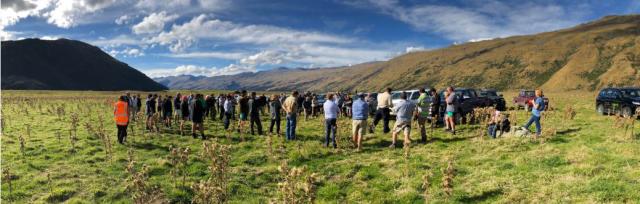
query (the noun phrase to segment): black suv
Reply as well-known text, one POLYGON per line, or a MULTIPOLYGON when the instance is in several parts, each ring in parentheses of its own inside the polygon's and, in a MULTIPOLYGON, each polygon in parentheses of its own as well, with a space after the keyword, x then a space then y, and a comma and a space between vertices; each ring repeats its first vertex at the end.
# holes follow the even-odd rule
POLYGON ((506 103, 504 99, 502 94, 498 94, 497 90, 491 89, 483 89, 478 92, 478 93, 480 97, 484 97, 490 100, 491 102, 491 106, 494 106, 496 110, 503 111, 507 110, 506 109, 506 103))
POLYGON ((635 113, 640 107, 640 88, 634 87, 629 87, 625 88, 606 88, 600 91, 596 99, 596 111, 601 114, 620 114, 625 117, 629 117, 635 114, 635 113))
MULTIPOLYGON (((468 113, 472 113, 474 108, 477 108, 491 106, 491 101, 487 98, 481 97, 477 90, 469 88, 455 88, 454 92, 458 96, 459 104, 457 108, 456 113, 463 117, 468 113)), ((440 93, 441 101, 441 105, 440 110, 442 118, 443 117, 446 109, 445 94, 445 90, 441 90, 440 93)))

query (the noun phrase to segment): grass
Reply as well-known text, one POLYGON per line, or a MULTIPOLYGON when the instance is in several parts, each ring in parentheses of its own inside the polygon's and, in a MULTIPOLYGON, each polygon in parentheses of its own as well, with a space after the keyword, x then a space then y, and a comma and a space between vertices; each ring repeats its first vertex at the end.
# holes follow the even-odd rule
MULTIPOLYGON (((279 168, 285 158, 290 169, 306 167, 305 175, 316 173, 315 194, 317 203, 340 203, 363 202, 388 203, 424 203, 424 176, 430 174, 427 189, 430 203, 514 203, 635 202, 640 200, 640 135, 624 135, 624 129, 613 128, 614 118, 595 114, 593 103, 594 93, 573 92, 569 93, 550 93, 551 106, 556 109, 545 121, 545 128, 557 128, 557 134, 547 138, 544 143, 534 142, 527 138, 510 137, 494 139, 476 137, 478 125, 460 125, 459 134, 454 137, 437 128, 428 145, 412 143, 409 156, 405 157, 403 148, 389 149, 390 134, 382 134, 380 124, 376 133, 365 135, 361 152, 345 149, 332 150, 322 147, 323 131, 321 120, 298 121, 298 141, 288 142, 277 136, 272 137, 273 156, 269 154, 266 136, 247 136, 247 142, 239 142, 238 135, 233 132, 231 142, 227 139, 219 121, 206 121, 204 132, 219 144, 229 145, 228 198, 230 203, 264 203, 282 198, 283 193, 277 185, 285 179, 279 168), (442 180, 450 159, 453 165, 452 197, 445 196, 442 180), (570 104, 578 113, 573 121, 563 119, 563 108, 570 104), (282 143, 285 154, 280 153, 282 143)), ((148 184, 159 187, 170 203, 190 203, 195 194, 192 184, 209 179, 209 160, 202 157, 203 146, 201 140, 179 135, 175 127, 168 133, 142 135, 142 125, 135 125, 135 134, 129 136, 127 145, 116 144, 116 129, 111 118, 113 102, 117 93, 94 92, 2 91, 2 169, 11 171, 3 177, 1 199, 10 203, 132 203, 132 191, 126 190, 128 175, 126 171, 130 148, 138 170, 145 164, 148 168, 148 184), (170 147, 190 148, 191 152, 185 164, 186 183, 174 182, 170 157, 170 147), (87 121, 97 127, 99 118, 103 119, 106 133, 112 144, 113 158, 109 160, 102 140, 85 129, 84 125, 87 121), (79 121, 74 152, 69 139, 72 113, 78 113, 79 121), (20 135, 25 139, 24 156, 20 149, 20 135), (65 110, 61 117, 57 115, 61 107, 65 110), (11 193, 7 178, 11 178, 11 193), (27 125, 31 131, 27 136, 27 125)), ((516 124, 522 125, 528 117, 528 113, 517 111, 516 124)), ((419 140, 418 131, 414 129, 411 134, 415 142, 419 140)), ((346 131, 339 127, 338 137, 346 137, 346 131)), ((506 93, 504 98, 508 98, 516 93, 506 93)), ((263 121, 263 127, 267 127, 269 121, 263 121)))

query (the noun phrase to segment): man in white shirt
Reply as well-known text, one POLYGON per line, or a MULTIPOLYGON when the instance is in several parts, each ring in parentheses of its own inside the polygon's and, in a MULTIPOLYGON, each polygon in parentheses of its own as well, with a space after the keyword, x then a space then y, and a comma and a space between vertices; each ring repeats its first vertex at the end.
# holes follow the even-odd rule
POLYGON ((337 149, 336 138, 337 126, 338 106, 334 101, 334 94, 330 92, 327 96, 327 99, 323 105, 324 112, 325 118, 325 142, 324 146, 326 147, 329 145, 330 135, 331 134, 332 134, 331 141, 332 139, 333 147, 337 149))
POLYGON ((383 132, 386 133, 390 132, 389 124, 390 116, 390 109, 391 109, 393 105, 391 99, 391 94, 390 94, 392 90, 391 88, 387 88, 385 92, 378 95, 377 98, 377 102, 378 104, 377 109, 373 123, 373 125, 369 127, 371 128, 369 132, 373 133, 373 131, 377 125, 381 118, 382 120, 383 118, 383 132))

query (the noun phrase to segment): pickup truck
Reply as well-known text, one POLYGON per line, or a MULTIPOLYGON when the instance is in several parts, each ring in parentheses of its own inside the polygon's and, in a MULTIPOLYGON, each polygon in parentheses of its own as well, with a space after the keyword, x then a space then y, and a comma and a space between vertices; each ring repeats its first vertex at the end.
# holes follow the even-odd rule
MULTIPOLYGON (((601 114, 605 115, 614 114, 619 114, 625 117, 630 117, 637 113, 640 113, 640 88, 634 87, 626 87, 624 88, 606 88, 600 91, 596 99, 596 111, 601 114)), ((640 118, 640 114, 637 115, 637 117, 640 118)))
MULTIPOLYGON (((391 92, 391 97, 392 103, 394 107, 399 103, 401 99, 400 98, 401 93, 404 92, 407 94, 407 100, 412 102, 417 103, 417 99, 419 98, 420 94, 418 90, 406 90, 404 91, 395 91, 391 92)), ((391 110, 390 115, 395 116, 396 114, 393 110, 392 108, 391 110)))
MULTIPOLYGON (((468 113, 472 113, 474 108, 479 108, 491 106, 492 102, 488 98, 480 96, 477 90, 470 88, 456 88, 454 91, 458 98, 459 104, 455 113, 459 114, 458 118, 465 117, 468 113)), ((443 117, 446 109, 445 95, 445 91, 441 90, 440 94, 441 98, 441 106, 440 110, 441 114, 441 118, 443 117)))
MULTIPOLYGON (((533 100, 536 98, 535 93, 535 91, 531 90, 520 90, 519 95, 513 98, 513 102, 517 109, 524 107, 525 111, 530 111, 533 106, 531 102, 533 100)), ((545 104, 545 110, 548 109, 548 105, 549 99, 543 96, 543 100, 545 104)))
POLYGON ((505 111, 506 109, 506 103, 504 99, 502 94, 499 94, 496 90, 490 89, 483 89, 479 91, 479 96, 486 98, 490 101, 491 101, 491 106, 495 107, 495 109, 501 111, 505 111))

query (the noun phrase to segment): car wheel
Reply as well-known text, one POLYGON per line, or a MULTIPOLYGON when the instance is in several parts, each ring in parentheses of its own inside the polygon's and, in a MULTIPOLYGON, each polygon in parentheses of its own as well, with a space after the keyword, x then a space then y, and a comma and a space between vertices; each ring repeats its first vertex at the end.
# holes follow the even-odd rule
POLYGON ((604 108, 605 107, 601 104, 598 104, 596 109, 597 113, 602 114, 600 115, 605 115, 604 108))
POLYGON ((626 118, 631 117, 632 113, 631 112, 631 108, 629 107, 623 107, 621 111, 622 116, 626 118))

